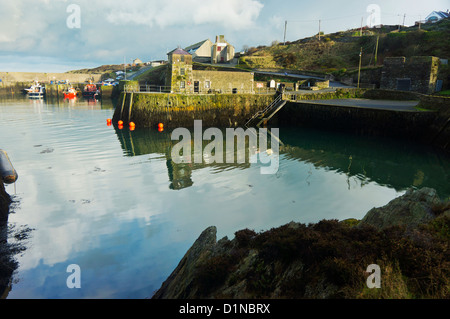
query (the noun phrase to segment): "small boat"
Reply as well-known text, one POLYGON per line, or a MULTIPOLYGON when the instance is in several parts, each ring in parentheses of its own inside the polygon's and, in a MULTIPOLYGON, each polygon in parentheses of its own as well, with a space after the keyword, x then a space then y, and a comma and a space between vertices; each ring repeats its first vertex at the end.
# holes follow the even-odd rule
POLYGON ((30 88, 26 89, 25 90, 26 93, 28 97, 33 98, 39 98, 44 97, 45 93, 45 87, 40 84, 40 83, 36 81, 30 88))
POLYGON ((13 183, 17 180, 18 176, 18 175, 11 162, 6 152, 6 151, 0 149, 0 176, 4 183, 9 184, 13 183))
POLYGON ((90 99, 98 99, 100 96, 100 92, 98 89, 96 84, 88 83, 84 88, 82 94, 83 97, 90 99))
POLYGON ((75 88, 71 87, 70 88, 63 92, 64 96, 64 98, 71 99, 76 98, 77 96, 77 92, 75 88))

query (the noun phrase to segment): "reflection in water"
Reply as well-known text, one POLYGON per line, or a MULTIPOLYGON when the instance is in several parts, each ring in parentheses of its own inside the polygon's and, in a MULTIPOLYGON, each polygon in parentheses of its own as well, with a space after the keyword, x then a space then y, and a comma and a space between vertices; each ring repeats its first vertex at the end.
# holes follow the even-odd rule
POLYGON ((115 130, 125 154, 129 156, 136 156, 148 154, 156 154, 165 156, 168 175, 170 183, 169 188, 177 190, 192 186, 194 183, 192 179, 192 171, 208 167, 213 168, 215 173, 219 173, 233 168, 244 169, 249 168, 251 163, 261 159, 264 154, 270 154, 266 158, 264 163, 271 164, 271 159, 277 156, 271 151, 272 143, 271 132, 246 131, 249 135, 243 141, 236 137, 232 143, 232 148, 226 136, 226 129, 221 130, 221 137, 215 136, 213 140, 203 140, 201 148, 202 152, 201 163, 196 162, 194 153, 196 150, 193 130, 190 132, 191 140, 187 142, 191 151, 191 162, 180 163, 172 158, 172 151, 174 146, 179 143, 186 143, 186 141, 174 140, 171 139, 171 132, 148 129, 128 130, 115 127, 115 130), (213 147, 210 154, 205 150, 213 147), (221 145, 221 151, 215 148, 221 145), (218 137, 223 139, 217 142, 218 137))
MULTIPOLYGON (((297 128, 280 128, 280 154, 279 169, 276 174, 260 174, 261 163, 251 163, 247 154, 244 163, 215 163, 205 156, 200 163, 176 164, 171 155, 175 141, 171 141, 170 131, 159 132, 154 129, 119 130, 105 123, 114 111, 101 105, 93 106, 81 100, 72 106, 62 101, 53 103, 25 100, 0 103, 0 133, 3 148, 7 151, 21 177, 17 183, 17 194, 20 198, 20 209, 9 217, 9 224, 24 225, 33 229, 28 249, 18 257, 19 266, 15 283, 7 298, 148 298, 171 273, 185 253, 206 227, 217 225, 218 237, 231 236, 240 229, 266 230, 294 221, 306 223, 327 219, 361 218, 369 209, 384 205, 402 193, 405 188, 429 186, 437 189, 441 197, 450 195, 449 182, 450 161, 433 150, 400 142, 297 128), (82 289, 68 289, 66 285, 69 264, 79 264, 82 272, 82 289)), ((14 191, 11 184, 7 190, 11 195, 14 191)))
MULTIPOLYGON (((417 188, 426 187, 435 188, 441 196, 450 196, 450 168, 444 154, 430 148, 400 140, 384 139, 377 137, 360 136, 343 133, 320 131, 298 128, 280 128, 280 156, 286 160, 294 160, 311 164, 305 183, 311 184, 312 167, 320 168, 345 174, 347 178, 348 190, 352 183, 363 187, 371 182, 390 187, 398 191, 403 191, 411 187, 417 188)), ((171 132, 165 131, 161 132, 151 129, 137 129, 132 131, 125 129, 115 129, 120 142, 126 156, 135 156, 147 154, 157 154, 165 156, 171 190, 193 186, 192 174, 194 170, 206 167, 213 167, 217 173, 232 168, 246 169, 250 167, 249 153, 246 153, 245 162, 240 164, 211 162, 205 159, 201 164, 192 163, 176 164, 171 157, 171 149, 178 141, 171 141, 171 132)), ((203 141, 203 150, 206 145, 211 141, 203 141)), ((226 129, 222 129, 224 138, 226 129)), ((248 146, 248 138, 245 145, 248 146)))

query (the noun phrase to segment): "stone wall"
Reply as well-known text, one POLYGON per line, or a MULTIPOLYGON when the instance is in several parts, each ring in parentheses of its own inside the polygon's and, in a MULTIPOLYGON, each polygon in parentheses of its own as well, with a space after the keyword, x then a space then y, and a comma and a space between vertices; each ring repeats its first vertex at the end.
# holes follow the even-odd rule
POLYGON ((73 83, 83 83, 89 80, 96 82, 100 81, 101 74, 93 74, 59 73, 49 73, 27 72, 0 72, 0 78, 2 81, 3 85, 7 85, 11 83, 20 82, 30 82, 37 81, 49 83, 52 81, 64 81, 68 80, 73 83))
POLYGON ((412 57, 408 60, 404 57, 397 57, 385 58, 383 69, 381 74, 380 87, 382 89, 390 89, 394 90, 399 89, 399 80, 410 81, 410 86, 409 90, 425 94, 431 94, 435 92, 436 83, 440 61, 438 57, 426 56, 424 57, 412 57))
POLYGON ((351 107, 321 104, 312 104, 296 102, 294 103, 287 103, 283 109, 279 111, 276 117, 280 125, 295 125, 313 127, 317 128, 344 131, 360 134, 380 136, 399 137, 410 139, 416 141, 423 141, 425 133, 436 118, 436 112, 432 112, 410 111, 412 112, 351 107))
POLYGON ((134 93, 125 95, 122 93, 118 100, 113 118, 114 123, 121 119, 125 122, 133 121, 137 127, 156 127, 159 123, 163 123, 165 128, 182 127, 193 127, 193 120, 203 120, 203 126, 225 127, 244 126, 247 120, 253 116, 256 112, 263 109, 271 103, 274 99, 274 95, 270 94, 210 94, 206 95, 184 94, 144 93, 134 93))
POLYGON ((254 76, 253 73, 247 72, 219 71, 195 70, 193 72, 193 81, 199 81, 199 93, 208 93, 211 89, 211 92, 232 93, 249 93, 253 92, 253 80, 254 76), (210 84, 210 88, 208 88, 206 84, 208 80, 210 84))

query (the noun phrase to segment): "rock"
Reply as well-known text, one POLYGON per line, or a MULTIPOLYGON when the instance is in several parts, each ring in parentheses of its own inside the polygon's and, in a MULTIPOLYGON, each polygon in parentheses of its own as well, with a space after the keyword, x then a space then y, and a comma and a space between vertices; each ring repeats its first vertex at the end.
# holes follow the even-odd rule
POLYGON ((192 284, 195 277, 195 269, 207 258, 211 255, 213 249, 216 244, 216 236, 217 230, 215 226, 210 226, 202 232, 199 237, 181 260, 177 267, 163 284, 159 290, 154 294, 153 299, 186 299, 195 294, 197 288, 192 284))
POLYGON ((4 224, 7 222, 8 218, 9 210, 9 206, 11 202, 11 200, 10 196, 6 193, 3 181, 2 181, 0 177, 0 224, 4 224))
POLYGON ((362 219, 358 226, 369 225, 376 227, 378 229, 384 229, 390 226, 399 226, 414 227, 422 223, 426 223, 436 217, 431 210, 435 205, 439 205, 441 202, 435 190, 430 188, 423 188, 419 190, 409 190, 403 195, 390 201, 388 204, 382 207, 371 209, 362 219))

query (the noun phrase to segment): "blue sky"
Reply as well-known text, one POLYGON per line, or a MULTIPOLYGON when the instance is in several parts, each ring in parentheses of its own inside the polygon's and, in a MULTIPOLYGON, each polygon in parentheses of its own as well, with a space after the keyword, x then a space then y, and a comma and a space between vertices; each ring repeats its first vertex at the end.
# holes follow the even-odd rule
POLYGON ((208 38, 214 41, 216 35, 221 34, 240 51, 245 46, 269 45, 274 40, 283 41, 285 21, 287 20, 286 40, 291 41, 314 35, 318 31, 320 19, 322 32, 329 33, 359 27, 362 21, 365 26, 370 15, 369 5, 374 4, 379 8, 381 24, 401 24, 405 14, 405 25, 411 25, 435 10, 450 10, 449 0, 408 1, 404 0, 390 1, 383 0, 317 1, 287 0, 282 1, 266 0, 133 0, 0 0, 0 71, 25 71, 58 72, 107 64, 119 64, 137 58, 146 61, 166 58, 166 53, 178 46, 184 47, 208 38), (75 5, 80 11, 73 11, 71 5, 75 5))

